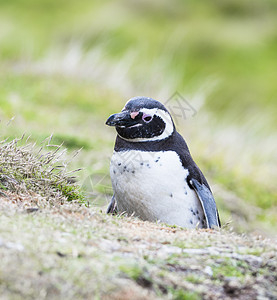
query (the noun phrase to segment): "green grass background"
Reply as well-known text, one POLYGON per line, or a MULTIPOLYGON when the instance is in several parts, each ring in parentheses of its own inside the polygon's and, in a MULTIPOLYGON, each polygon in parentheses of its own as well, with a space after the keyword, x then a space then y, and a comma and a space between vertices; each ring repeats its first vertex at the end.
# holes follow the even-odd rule
MULTIPOLYGON (((110 193, 108 173, 109 159, 112 153, 115 132, 104 125, 106 118, 112 113, 119 111, 130 97, 141 95, 149 96, 165 103, 177 90, 198 112, 191 118, 177 120, 179 130, 187 140, 194 158, 212 185, 223 222, 233 219, 232 226, 239 231, 249 231, 272 235, 277 232, 277 137, 276 133, 277 95, 277 2, 273 0, 259 0, 164 1, 128 1, 18 0, 10 1, 0 0, 0 137, 19 137, 24 133, 34 141, 40 142, 53 132, 55 144, 64 143, 70 152, 84 148, 72 163, 72 168, 84 167, 78 178, 87 190, 99 183, 103 202, 107 203, 110 193)), ((94 193, 90 198, 91 204, 96 204, 96 197, 94 193)))

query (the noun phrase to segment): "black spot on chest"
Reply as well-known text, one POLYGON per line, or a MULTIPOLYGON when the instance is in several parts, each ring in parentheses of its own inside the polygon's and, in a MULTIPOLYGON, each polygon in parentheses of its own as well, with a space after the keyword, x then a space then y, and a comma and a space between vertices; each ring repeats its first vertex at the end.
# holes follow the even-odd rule
POLYGON ((159 162, 160 158, 159 156, 155 161, 156 163, 159 162))

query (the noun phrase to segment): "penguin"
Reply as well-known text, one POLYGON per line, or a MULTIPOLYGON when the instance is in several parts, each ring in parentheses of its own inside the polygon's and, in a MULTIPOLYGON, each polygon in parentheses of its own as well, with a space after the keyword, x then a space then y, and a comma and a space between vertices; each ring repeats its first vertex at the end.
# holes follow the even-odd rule
POLYGON ((114 193, 106 213, 133 215, 145 221, 160 222, 187 228, 213 228, 221 226, 217 208, 212 192, 205 177, 194 161, 185 140, 177 131, 171 115, 164 105, 158 101, 148 97, 134 97, 128 101, 120 113, 113 114, 106 120, 106 125, 115 127, 117 135, 110 165, 110 175, 114 193))

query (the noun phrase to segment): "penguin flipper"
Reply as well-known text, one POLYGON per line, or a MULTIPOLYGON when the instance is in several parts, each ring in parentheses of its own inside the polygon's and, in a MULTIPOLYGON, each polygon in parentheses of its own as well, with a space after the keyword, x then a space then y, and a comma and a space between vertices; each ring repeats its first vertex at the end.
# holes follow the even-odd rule
POLYGON ((107 209, 107 214, 117 214, 117 206, 116 202, 115 195, 113 195, 110 203, 107 209))
POLYGON ((204 184, 200 184, 196 179, 191 179, 191 183, 201 203, 203 209, 207 224, 207 228, 209 228, 220 227, 220 222, 216 205, 214 198, 210 190, 204 184))

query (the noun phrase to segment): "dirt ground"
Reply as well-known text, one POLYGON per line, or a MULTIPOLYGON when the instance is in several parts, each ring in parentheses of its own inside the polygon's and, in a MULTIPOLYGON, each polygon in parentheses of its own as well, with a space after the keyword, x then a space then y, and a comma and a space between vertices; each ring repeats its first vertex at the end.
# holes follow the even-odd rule
POLYGON ((77 203, 67 203, 63 205, 49 205, 46 200, 36 195, 17 195, 5 192, 0 198, 0 289, 1 299, 178 299, 277 299, 277 241, 253 235, 238 235, 226 228, 218 231, 213 230, 186 230, 181 228, 141 221, 135 218, 109 216, 94 208, 88 208, 77 203))

